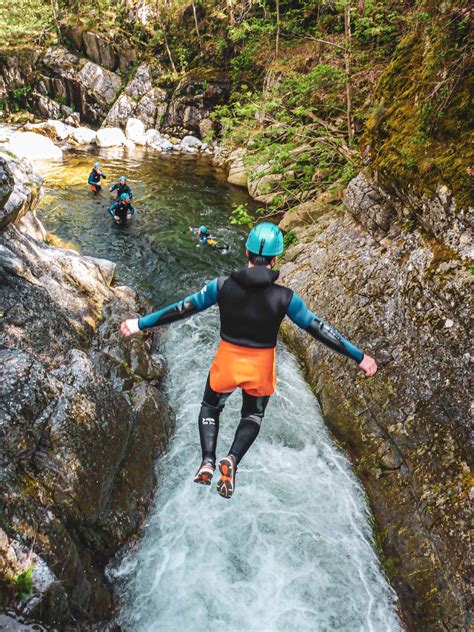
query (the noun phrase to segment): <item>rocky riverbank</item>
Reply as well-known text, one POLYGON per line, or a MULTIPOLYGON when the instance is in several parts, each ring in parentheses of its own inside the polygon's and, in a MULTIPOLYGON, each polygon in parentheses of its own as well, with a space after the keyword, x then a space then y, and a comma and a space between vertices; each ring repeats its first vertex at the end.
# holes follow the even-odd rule
POLYGON ((110 618, 113 605, 111 588, 103 574, 108 560, 139 529, 155 487, 154 462, 165 447, 175 421, 159 387, 165 371, 164 362, 148 337, 125 343, 117 333, 121 318, 142 312, 137 296, 130 288, 113 286, 114 263, 82 256, 71 250, 49 246, 46 233, 33 212, 41 191, 41 182, 28 164, 4 153, 0 154, 0 258, 2 319, 0 324, 1 386, 0 460, 1 464, 0 605, 62 630, 110 618))
POLYGON ((376 529, 386 570, 399 595, 408 629, 428 632, 470 629, 469 563, 470 537, 469 528, 472 494, 469 403, 468 396, 471 365, 469 328, 472 290, 469 251, 472 258, 468 215, 456 211, 454 202, 446 190, 440 189, 438 196, 416 200, 412 190, 410 211, 424 217, 424 226, 416 227, 406 225, 406 198, 387 191, 377 183, 375 174, 360 174, 348 187, 345 208, 329 211, 319 202, 310 202, 286 216, 282 223, 296 232, 300 241, 287 252, 280 278, 302 296, 311 308, 377 359, 380 371, 373 380, 365 380, 351 363, 325 350, 291 325, 286 328, 285 337, 304 364, 307 377, 319 399, 327 424, 350 456, 367 491, 376 522, 376 529), (434 215, 438 232, 428 230, 434 215))

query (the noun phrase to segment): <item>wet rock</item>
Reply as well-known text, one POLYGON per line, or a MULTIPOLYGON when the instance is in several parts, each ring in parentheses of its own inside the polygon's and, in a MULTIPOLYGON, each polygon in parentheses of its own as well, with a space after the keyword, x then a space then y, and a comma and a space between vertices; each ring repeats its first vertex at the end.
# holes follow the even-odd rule
POLYGON ((25 158, 29 160, 62 160, 63 153, 61 149, 57 146, 47 137, 33 132, 17 132, 11 138, 6 147, 7 151, 10 151, 20 158, 25 158))
POLYGON ((96 135, 96 142, 99 147, 106 147, 119 146, 125 143, 126 138, 123 132, 120 128, 101 128, 96 135))
POLYGON ((25 553, 34 557, 33 592, 20 603, 8 586, 8 580, 0 581, 0 604, 22 610, 56 629, 68 629, 86 618, 88 627, 110 616, 113 597, 104 576, 104 567, 120 545, 139 528, 155 486, 154 463, 158 453, 165 448, 174 420, 158 387, 164 373, 163 365, 146 336, 127 341, 120 336, 119 325, 124 317, 136 316, 140 309, 136 293, 126 287, 113 288, 114 263, 83 256, 67 249, 53 248, 42 241, 37 218, 23 215, 37 198, 41 181, 30 172, 28 164, 1 156, 0 195, 5 205, 0 238, 0 303, 3 311, 0 326, 0 468, 0 510, 4 532, 0 531, 0 573, 5 579, 25 553), (28 193, 21 188, 31 180, 36 189, 28 193))

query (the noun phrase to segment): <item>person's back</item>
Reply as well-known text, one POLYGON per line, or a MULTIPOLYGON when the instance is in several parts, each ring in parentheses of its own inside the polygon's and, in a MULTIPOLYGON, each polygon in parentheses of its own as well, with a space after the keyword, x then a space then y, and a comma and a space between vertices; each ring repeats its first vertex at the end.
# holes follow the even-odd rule
POLYGON ((276 386, 276 345, 279 328, 285 315, 314 338, 333 350, 353 360, 370 376, 378 370, 375 361, 349 342, 310 311, 299 296, 292 290, 276 283, 279 273, 272 270, 277 258, 283 251, 283 237, 279 228, 267 222, 252 229, 247 240, 248 267, 234 272, 228 277, 215 278, 199 292, 161 310, 138 319, 126 320, 120 328, 125 336, 158 325, 162 325, 186 318, 215 304, 219 305, 221 328, 221 340, 210 369, 198 421, 202 453, 202 461, 194 480, 201 484, 210 484, 215 468, 215 454, 220 414, 229 395, 237 388, 242 388, 243 402, 240 422, 228 455, 221 460, 219 466, 221 474, 217 487, 218 494, 229 499, 234 491, 237 466, 258 435, 267 404, 276 386))

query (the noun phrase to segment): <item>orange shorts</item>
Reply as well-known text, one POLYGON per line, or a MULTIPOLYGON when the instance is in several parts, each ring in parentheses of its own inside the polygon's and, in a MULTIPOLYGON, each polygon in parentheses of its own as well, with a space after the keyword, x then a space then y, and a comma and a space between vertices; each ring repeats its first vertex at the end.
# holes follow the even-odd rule
POLYGON ((276 384, 276 348, 253 348, 240 346, 221 340, 210 369, 210 386, 216 392, 221 393, 230 392, 239 387, 251 396, 269 396, 273 394, 276 384))

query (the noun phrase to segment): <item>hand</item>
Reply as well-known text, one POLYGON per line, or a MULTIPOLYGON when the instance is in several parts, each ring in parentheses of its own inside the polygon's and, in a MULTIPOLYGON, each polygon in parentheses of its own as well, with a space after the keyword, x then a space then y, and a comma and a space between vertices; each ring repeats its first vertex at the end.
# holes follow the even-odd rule
POLYGON ((112 188, 109 188, 109 191, 112 192, 112 188))
POLYGON ((373 376, 377 370, 377 365, 374 359, 365 353, 362 360, 358 366, 363 370, 364 370, 367 377, 373 376))
POLYGON ((129 319, 122 322, 120 329, 123 336, 127 337, 134 334, 138 333, 140 331, 138 323, 138 319, 129 319))
POLYGON ((120 217, 118 215, 114 215, 114 219, 117 221, 120 221, 120 217))
POLYGON ((129 212, 127 215, 127 219, 130 219, 131 218, 131 214, 129 212))

